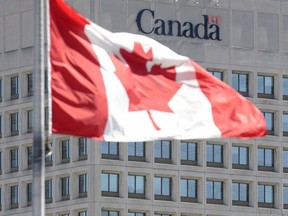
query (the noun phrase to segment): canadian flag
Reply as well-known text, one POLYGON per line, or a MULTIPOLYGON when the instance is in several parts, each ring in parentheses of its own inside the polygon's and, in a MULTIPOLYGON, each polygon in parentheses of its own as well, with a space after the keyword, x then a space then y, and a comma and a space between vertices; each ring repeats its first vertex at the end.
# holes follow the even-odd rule
POLYGON ((177 54, 168 48, 147 37, 128 33, 111 33, 81 16, 62 0, 50 0, 50 53, 51 75, 52 117, 52 132, 56 133, 90 137, 100 140, 115 141, 143 141, 161 139, 198 139, 227 137, 248 138, 266 135, 266 127, 263 115, 250 101, 243 97, 226 84, 215 78, 189 58, 177 54))

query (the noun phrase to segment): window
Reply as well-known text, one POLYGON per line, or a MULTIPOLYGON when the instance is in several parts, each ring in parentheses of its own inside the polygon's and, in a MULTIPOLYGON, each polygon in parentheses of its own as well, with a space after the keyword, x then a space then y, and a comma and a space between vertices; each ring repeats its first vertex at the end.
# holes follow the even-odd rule
POLYGON ((154 179, 154 196, 155 200, 172 200, 171 193, 171 189, 172 179, 169 177, 163 177, 155 176, 154 179))
POLYGON ((87 197, 88 187, 88 180, 87 176, 88 178, 87 174, 82 174, 80 175, 79 176, 79 197, 87 197))
POLYGON ((78 213, 78 216, 88 216, 87 211, 82 211, 78 213))
POLYGON ((248 147, 240 146, 232 146, 232 167, 238 169, 249 169, 249 149, 248 147))
POLYGON ((284 76, 283 79, 283 99, 286 100, 288 99, 288 76, 284 76))
POLYGON ((0 79, 0 102, 2 102, 2 94, 3 96, 2 91, 2 79, 0 79))
POLYGON ((108 142, 104 141, 106 142, 102 142, 102 159, 119 159, 119 143, 117 142, 108 142))
POLYGON ((223 72, 219 71, 215 71, 207 69, 209 73, 210 73, 215 77, 222 81, 223 81, 223 72))
POLYGON ((265 118, 266 124, 267 134, 270 135, 274 135, 274 113, 272 112, 263 112, 263 114, 265 118))
POLYGON ((207 188, 207 203, 219 204, 223 204, 223 182, 221 181, 215 181, 207 180, 206 184, 207 188))
POLYGON ((119 196, 119 175, 114 173, 102 173, 101 178, 101 184, 102 196, 115 196, 115 197, 119 196))
POLYGON ((10 152, 11 172, 17 172, 19 167, 18 154, 18 148, 16 149, 11 149, 10 152))
POLYGON ((70 177, 62 177, 61 180, 61 192, 62 200, 69 200, 70 198, 70 177))
POLYGON ((79 160, 86 160, 87 158, 87 139, 83 137, 78 139, 79 143, 79 160))
POLYGON ((143 142, 129 142, 128 145, 128 160, 133 161, 145 161, 145 143, 143 142))
POLYGON ((0 174, 2 174, 2 152, 0 150, 0 174))
POLYGON ((31 169, 32 168, 33 156, 32 147, 27 147, 27 161, 28 169, 31 169))
POLYGON ((154 216, 173 216, 169 214, 163 214, 155 213, 154 216))
POLYGON ((13 76, 15 77, 11 77, 11 97, 12 101, 13 99, 17 99, 19 98, 18 91, 18 76, 13 76))
POLYGON ((267 185, 259 184, 258 187, 258 207, 262 207, 273 208, 274 206, 274 186, 272 185, 267 185))
POLYGON ((47 69, 45 69, 44 76, 44 88, 46 94, 48 91, 48 73, 47 69))
MULTIPOLYGON (((53 164, 53 151, 51 151, 52 153, 48 155, 45 156, 45 166, 47 167, 48 166, 52 166, 53 164)), ((52 148, 52 143, 50 144, 51 146, 51 150, 52 148)))
POLYGON ((274 97, 274 80, 273 76, 262 75, 258 75, 257 79, 258 85, 257 91, 259 99, 260 98, 268 98, 273 99, 274 97))
POLYGON ((288 136, 288 113, 283 113, 282 123, 283 127, 283 136, 288 136))
POLYGON ((27 113, 27 125, 28 133, 31 133, 33 129, 33 111, 32 110, 28 110, 27 113))
POLYGON ((19 185, 13 185, 15 186, 11 186, 10 190, 10 194, 11 198, 10 203, 11 204, 10 208, 18 208, 19 201, 18 186, 19 185))
POLYGON ((238 92, 244 96, 248 96, 248 81, 249 79, 248 74, 244 73, 237 72, 233 72, 232 75, 232 87, 238 92))
POLYGON ((288 208, 288 186, 287 185, 285 186, 284 184, 283 189, 283 208, 286 209, 288 208))
POLYGON ((45 107, 44 119, 45 129, 48 129, 49 115, 49 111, 48 107, 45 107))
POLYGON ((32 201, 32 183, 28 183, 27 186, 27 205, 30 206, 32 201))
POLYGON ((128 197, 131 198, 145 198, 145 176, 135 175, 128 175, 128 197))
POLYGON ((62 143, 62 163, 66 163, 70 162, 70 151, 69 140, 64 140, 60 143, 62 143))
POLYGON ((156 163, 170 163, 172 162, 171 157, 171 141, 163 140, 159 140, 154 142, 155 160, 156 163))
POLYGON ((283 172, 288 172, 288 149, 283 149, 283 172))
POLYGON ((145 213, 137 212, 130 212, 129 211, 128 216, 145 216, 145 213))
POLYGON ((258 148, 258 170, 261 171, 274 171, 274 149, 266 148, 258 148))
POLYGON ((181 195, 181 201, 184 202, 197 202, 197 180, 193 179, 191 179, 181 178, 180 183, 181 187, 180 191, 181 195))
POLYGON ((0 114, 0 138, 2 138, 2 116, 0 114))
POLYGON ((18 113, 14 113, 10 114, 11 130, 11 136, 17 135, 19 134, 18 123, 18 113))
POLYGON ((47 203, 51 203, 52 201, 52 195, 53 197, 52 192, 52 179, 49 179, 45 181, 45 202, 47 203))
POLYGON ((249 184, 245 183, 233 182, 232 185, 232 199, 233 205, 248 206, 249 204, 249 184))
POLYGON ((103 210, 102 209, 101 216, 120 216, 119 212, 117 211, 103 210))
POLYGON ((28 96, 32 96, 33 94, 33 74, 27 74, 27 86, 28 96))
POLYGON ((181 164, 184 165, 197 165, 197 144, 192 142, 187 142, 181 141, 181 164))
POLYGON ((0 212, 2 209, 2 188, 0 188, 0 212))
POLYGON ((208 144, 206 145, 207 149, 206 152, 207 166, 214 167, 223 167, 223 145, 217 144, 208 144))

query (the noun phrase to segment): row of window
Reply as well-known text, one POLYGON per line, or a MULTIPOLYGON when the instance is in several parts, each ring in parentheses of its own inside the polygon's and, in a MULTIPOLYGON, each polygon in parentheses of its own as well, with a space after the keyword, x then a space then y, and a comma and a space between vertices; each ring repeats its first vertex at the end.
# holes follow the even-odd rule
MULTIPOLYGON (((206 143, 206 166, 211 167, 217 167, 224 168, 224 151, 225 145, 221 144, 206 143)), ((264 147, 258 147, 257 153, 258 157, 258 171, 275 171, 275 157, 276 151, 274 148, 264 147)), ((250 150, 249 146, 232 145, 232 169, 249 169, 249 158, 250 150)), ((172 164, 172 141, 164 140, 157 141, 154 141, 154 159, 156 163, 168 163, 172 164)), ((198 143, 181 141, 180 143, 181 153, 180 159, 182 165, 198 165, 198 143)), ((128 160, 133 161, 146 162, 146 142, 128 142, 128 160)), ((102 142, 102 159, 110 159, 115 160, 119 159, 119 154, 120 142, 102 142)), ((12 148, 6 154, 10 163, 10 170, 6 168, 5 170, 9 172, 15 172, 19 171, 19 148, 12 148)), ((60 163, 70 163, 70 140, 62 140, 60 143, 60 163)), ((87 138, 78 138, 78 160, 86 160, 88 156, 87 145, 87 138)), ((31 169, 33 160, 32 153, 32 146, 26 147, 27 169, 31 169)), ((288 148, 283 148, 283 172, 288 172, 288 148)), ((45 158, 46 166, 50 166, 53 165, 53 154, 45 158)), ((0 169, 2 172, 2 153, 0 150, 0 169)), ((3 161, 7 161, 5 158, 3 161)))
MULTIPOLYGON (((277 84, 275 84, 275 77, 272 75, 268 75, 259 73, 257 76, 257 95, 259 98, 263 98, 274 99, 275 97, 274 92, 275 94, 275 86, 277 86, 277 84)), ((236 71, 232 71, 232 87, 241 94, 247 97, 252 95, 249 95, 249 77, 253 74, 250 72, 236 71)), ((282 86, 283 100, 287 100, 288 98, 288 75, 284 75, 282 78, 282 86)), ((207 69, 212 75, 223 81, 224 81, 224 72, 220 70, 213 70, 207 69)))
MULTIPOLYGON (((179 193, 181 202, 190 202, 194 203, 198 202, 198 193, 202 193, 199 191, 206 191, 206 203, 211 204, 224 204, 224 187, 229 185, 223 180, 206 179, 206 190, 200 189, 198 183, 199 179, 191 177, 181 177, 179 184, 180 188, 179 193)), ((111 197, 119 197, 120 180, 121 176, 120 174, 112 171, 103 171, 101 174, 101 195, 111 197)), ((128 198, 141 199, 147 199, 147 186, 146 181, 148 177, 144 174, 128 174, 128 198)), ((173 185, 173 177, 157 175, 154 176, 154 200, 172 201, 172 188, 175 183, 173 185)), ((239 180, 232 180, 232 205, 241 206, 251 206, 250 200, 249 189, 252 185, 252 182, 247 182, 239 180)), ((258 207, 275 208, 275 188, 279 185, 263 183, 258 183, 258 207)), ((61 200, 70 200, 71 187, 70 184, 70 176, 64 176, 59 179, 60 186, 61 200)), ((78 188, 79 198, 87 197, 88 191, 88 173, 78 174, 78 188)), ((10 195, 10 209, 19 208, 19 185, 9 185, 10 195)), ((53 179, 49 179, 45 181, 45 198, 47 204, 53 202, 53 179)), ((30 206, 32 201, 32 183, 26 183, 26 198, 27 206, 30 206)), ((283 208, 288 209, 288 185, 283 185, 283 208)), ((4 199, 7 199, 4 194, 4 199)))

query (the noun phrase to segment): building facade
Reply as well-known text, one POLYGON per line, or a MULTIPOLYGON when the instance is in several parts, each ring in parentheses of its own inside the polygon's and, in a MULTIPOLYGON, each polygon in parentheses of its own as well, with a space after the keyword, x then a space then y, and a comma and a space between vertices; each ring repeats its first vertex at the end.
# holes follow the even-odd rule
MULTIPOLYGON (((192 58, 214 75, 228 84, 256 105, 265 114, 268 136, 250 140, 228 139, 202 140, 163 140, 152 142, 122 143, 112 142, 99 142, 81 137, 74 137, 55 135, 51 137, 53 154, 46 158, 45 187, 46 216, 190 216, 270 215, 288 215, 288 0, 80 0, 67 1, 82 14, 105 28, 114 32, 127 32, 141 34, 155 39, 178 53, 192 58)), ((32 214, 32 168, 33 96, 33 0, 0 0, 0 153, 0 215, 27 216, 32 214)), ((46 127, 48 117, 45 109, 46 127)))

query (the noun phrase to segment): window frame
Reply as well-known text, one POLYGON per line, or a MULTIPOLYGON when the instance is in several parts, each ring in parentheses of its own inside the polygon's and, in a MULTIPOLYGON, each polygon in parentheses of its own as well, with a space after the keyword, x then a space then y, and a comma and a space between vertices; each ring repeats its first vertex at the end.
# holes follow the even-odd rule
POLYGON ((44 192, 45 199, 45 203, 52 203, 53 197, 53 179, 48 179, 46 180, 45 181, 45 194, 44 192))
POLYGON ((181 202, 194 202, 194 203, 198 201, 198 181, 197 179, 193 179, 181 177, 180 180, 180 196, 181 202), (192 181, 194 182, 193 187, 194 185, 195 196, 189 196, 190 186, 189 182, 192 181), (182 185, 183 187, 182 182, 185 181, 186 183, 186 188, 187 196, 183 196, 182 193, 182 185))
POLYGON ((283 197, 283 207, 284 209, 288 209, 288 185, 283 185, 283 195, 282 193, 283 197), (285 197, 287 200, 287 202, 285 202, 285 197), (286 197, 285 195, 286 193, 286 197))
POLYGON ((82 174, 79 174, 79 196, 80 198, 87 197, 88 191, 88 174, 86 173, 82 174))
POLYGON ((87 138, 85 137, 80 137, 78 140, 78 152, 79 160, 87 160, 88 156, 87 142, 87 138))
POLYGON ((128 183, 127 181, 128 185, 128 198, 134 198, 143 199, 145 198, 146 190, 146 176, 144 175, 138 175, 132 174, 128 174, 128 179, 127 177, 128 183), (141 193, 137 192, 138 185, 140 184, 137 179, 138 178, 140 177, 143 178, 143 193, 141 193), (129 177, 134 177, 133 181, 134 185, 134 192, 129 192, 129 177))
POLYGON ((233 181, 232 184, 232 205, 241 206, 249 206, 249 183, 248 183, 233 181), (244 185, 246 186, 245 190, 246 194, 245 200, 241 200, 242 195, 243 191, 241 188, 241 186, 242 186, 244 185), (236 183, 238 187, 237 188, 237 200, 233 199, 234 197, 233 198, 234 189, 234 185, 236 185, 236 183))
POLYGON ((33 110, 27 110, 27 132, 30 133, 33 131, 33 126, 34 122, 33 121, 33 110))
POLYGON ((257 161, 258 171, 271 171, 273 172, 275 168, 275 149, 271 148, 263 147, 258 147, 257 150, 257 154, 258 156, 257 161), (271 165, 272 163, 271 167, 269 164, 267 164, 266 158, 269 156, 266 153, 268 150, 273 152, 272 153, 271 158, 272 158, 271 165), (260 151, 263 150, 263 165, 259 165, 259 159, 260 151))
POLYGON ((247 97, 249 96, 249 73, 245 72, 237 71, 232 71, 232 88, 239 93, 244 96, 247 97), (245 76, 245 81, 246 89, 245 91, 241 91, 240 89, 242 81, 241 83, 241 76, 245 76), (234 77, 237 76, 237 81, 236 79, 237 84, 237 88, 236 89, 233 85, 234 77))
POLYGON ((244 169, 248 170, 249 168, 249 150, 250 150, 248 146, 233 145, 232 148, 232 168, 235 169, 244 169), (246 151, 246 155, 245 162, 246 162, 245 164, 241 163, 241 157, 242 159, 241 152, 242 152, 241 149, 245 149, 246 151), (234 155, 234 149, 237 148, 237 163, 234 163, 233 157, 234 155))
POLYGON ((70 140, 68 139, 64 139, 66 140, 62 140, 61 143, 61 157, 62 163, 69 163, 70 161, 70 140))
POLYGON ((171 201, 172 199, 172 177, 162 176, 154 176, 154 199, 157 200, 171 201), (164 179, 169 180, 169 194, 167 195, 163 195, 163 180, 166 180, 164 179), (160 194, 156 194, 156 179, 159 178, 160 180, 160 194))
POLYGON ((18 99, 19 99, 19 76, 17 75, 15 76, 10 77, 10 89, 11 100, 18 99))
POLYGON ((19 170, 19 149, 17 148, 12 148, 14 149, 10 149, 10 166, 11 172, 18 172, 19 170))
POLYGON ((287 75, 282 77, 282 80, 283 90, 282 88, 283 92, 283 97, 282 95, 283 100, 288 100, 288 76, 287 75), (285 86, 285 80, 287 82, 287 95, 285 94, 285 90, 283 89, 286 89, 285 86))
POLYGON ((113 213, 117 213, 117 216, 120 216, 120 212, 115 210, 103 210, 102 208, 101 212, 101 216, 103 216, 103 212, 107 212, 108 213, 104 215, 107 216, 116 216, 114 215, 115 214, 111 215, 112 211, 113 213))
POLYGON ((119 149, 120 147, 119 142, 113 142, 103 141, 101 144, 101 155, 102 159, 108 159, 115 160, 119 160, 120 156, 119 153, 119 149), (116 148, 116 154, 111 152, 111 145, 117 145, 115 146, 116 148), (107 146, 107 152, 103 152, 104 150, 103 146, 106 142, 107 146))
POLYGON ((257 77, 257 94, 258 98, 273 99, 274 99, 275 83, 274 84, 275 77, 272 75, 268 75, 258 74, 257 77), (266 81, 267 83, 266 79, 268 78, 272 78, 272 82, 271 93, 266 93, 266 81), (261 76, 263 79, 262 83, 261 81, 261 87, 262 85, 263 92, 259 92, 259 87, 260 89, 259 84, 260 80, 259 79, 261 76))
POLYGON ((27 183, 26 186, 26 192, 27 198, 26 196, 27 200, 27 206, 31 206, 32 202, 32 183, 27 183))
POLYGON ((70 176, 64 176, 66 177, 62 177, 60 178, 61 184, 61 195, 62 201, 67 200, 71 199, 70 198, 70 176))
POLYGON ((206 180, 206 202, 209 204, 223 204, 224 202, 224 182, 219 180, 206 180), (220 195, 220 199, 216 198, 215 197, 215 192, 216 188, 215 190, 216 183, 220 183, 220 189, 221 193, 220 195), (208 183, 211 182, 212 184, 212 197, 208 197, 208 183))
POLYGON ((211 75, 220 80, 223 82, 224 82, 224 71, 215 69, 207 69, 207 70, 211 75), (220 76, 218 76, 219 73, 220 76))
POLYGON ((146 148, 146 143, 144 142, 129 142, 127 143, 128 151, 128 160, 131 161, 136 161, 143 162, 145 161, 146 153, 145 154, 146 148), (142 145, 141 147, 142 153, 141 155, 137 155, 137 149, 141 148, 139 147, 140 143, 142 145), (133 152, 133 154, 130 154, 130 148, 132 148, 133 152))
POLYGON ((33 84, 33 73, 28 73, 27 76, 27 92, 28 96, 33 96, 34 87, 33 84))
POLYGON ((160 163, 171 164, 172 162, 172 141, 170 140, 157 140, 155 141, 154 142, 154 162, 156 163, 160 163), (166 150, 164 149, 166 144, 169 144, 169 148, 168 151, 169 156, 167 157, 164 156, 163 153, 166 150), (160 143, 160 157, 156 156, 157 150, 158 150, 157 145, 159 145, 160 143))
POLYGON ((181 165, 192 165, 197 166, 198 164, 198 143, 196 142, 184 141, 180 141, 181 154, 180 159, 181 157, 181 165), (193 149, 194 149, 194 160, 190 158, 190 150, 193 149), (183 154, 183 147, 185 144, 185 148, 184 152, 186 153, 185 158, 187 158, 188 159, 183 159, 182 152, 183 154), (195 147, 192 147, 193 146, 195 147), (185 151, 186 150, 188 151, 185 151))
POLYGON ((257 186, 258 192, 258 207, 269 208, 274 208, 275 202, 275 187, 274 185, 264 184, 258 184, 258 188, 257 186), (271 203, 264 200, 266 200, 266 187, 271 187, 272 189, 272 201, 271 203), (263 191, 264 189, 264 195, 263 193, 264 197, 263 195, 264 202, 259 202, 259 193, 260 189, 259 191, 259 186, 263 186, 264 187, 263 191))
POLYGON ((120 187, 119 189, 120 183, 119 184, 120 176, 118 173, 106 172, 102 172, 101 175, 101 195, 104 196, 115 197, 119 197, 119 193, 120 187), (116 185, 116 191, 112 191, 111 188, 111 184, 110 186, 111 182, 111 177, 112 175, 116 177, 117 184, 116 185), (103 176, 105 175, 109 176, 106 178, 108 179, 107 184, 108 184, 107 186, 107 190, 103 190, 103 176))
POLYGON ((282 128, 283 136, 288 136, 288 113, 287 112, 283 112, 282 119, 282 128), (287 130, 285 130, 285 125, 287 125, 287 130), (285 118, 287 118, 287 121, 284 121, 285 118))
POLYGON ((10 113, 10 128, 11 136, 14 136, 19 135, 19 113, 17 112, 13 113, 10 113))
POLYGON ((206 166, 209 167, 223 168, 224 166, 224 146, 223 144, 207 143, 206 146, 206 166), (220 157, 221 161, 219 162, 215 162, 215 159, 216 155, 214 155, 218 152, 215 152, 215 147, 216 147, 219 146, 221 147, 220 157), (208 146, 213 146, 212 151, 212 157, 211 161, 208 161, 208 146))
POLYGON ((10 186, 10 208, 13 209, 18 208, 19 206, 19 186, 17 185, 14 185, 10 186))

